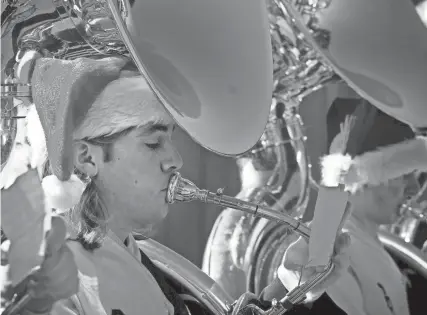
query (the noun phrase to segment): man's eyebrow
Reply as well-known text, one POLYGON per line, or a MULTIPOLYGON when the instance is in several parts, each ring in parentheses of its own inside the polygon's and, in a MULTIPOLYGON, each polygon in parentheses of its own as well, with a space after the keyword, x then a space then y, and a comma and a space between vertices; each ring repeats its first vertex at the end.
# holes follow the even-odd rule
POLYGON ((173 123, 169 123, 165 121, 150 121, 146 123, 139 126, 137 127, 140 131, 141 135, 145 135, 154 133, 158 131, 164 132, 168 132, 170 130, 174 130, 175 128, 175 124, 173 123))

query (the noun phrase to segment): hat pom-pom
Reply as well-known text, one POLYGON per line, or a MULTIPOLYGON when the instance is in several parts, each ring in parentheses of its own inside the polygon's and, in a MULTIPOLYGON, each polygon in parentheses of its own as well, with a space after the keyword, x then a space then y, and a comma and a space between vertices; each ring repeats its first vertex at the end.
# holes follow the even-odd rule
POLYGON ((69 209, 75 206, 79 202, 85 188, 85 184, 74 174, 66 181, 60 181, 55 175, 51 175, 43 178, 42 185, 45 195, 46 204, 49 208, 53 208, 57 210, 61 211, 69 209))
POLYGON ((349 170, 353 162, 351 156, 347 154, 335 153, 328 155, 321 157, 321 165, 322 185, 329 187, 335 187, 339 186, 342 182, 343 177, 349 170))

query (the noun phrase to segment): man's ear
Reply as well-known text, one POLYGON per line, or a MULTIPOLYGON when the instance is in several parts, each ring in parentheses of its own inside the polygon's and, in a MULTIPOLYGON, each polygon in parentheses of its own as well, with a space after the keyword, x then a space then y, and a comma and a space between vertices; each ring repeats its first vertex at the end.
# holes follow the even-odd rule
POLYGON ((95 145, 83 140, 79 140, 74 142, 74 164, 77 169, 84 174, 90 177, 96 176, 100 167, 103 162, 103 147, 95 145))

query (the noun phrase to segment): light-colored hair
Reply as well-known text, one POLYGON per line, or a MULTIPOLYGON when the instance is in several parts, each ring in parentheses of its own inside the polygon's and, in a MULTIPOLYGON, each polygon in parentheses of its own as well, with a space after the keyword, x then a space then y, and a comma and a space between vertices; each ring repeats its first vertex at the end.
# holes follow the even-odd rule
MULTIPOLYGON (((82 244, 85 249, 91 251, 100 247, 107 232, 108 215, 100 197, 99 190, 96 184, 95 178, 91 178, 75 168, 74 172, 86 185, 78 204, 63 214, 69 223, 72 229, 71 233, 73 238, 82 244)), ((96 139, 82 139, 88 142, 95 145, 101 146, 103 150, 104 159, 105 163, 111 160, 111 147, 114 141, 130 132, 134 128, 130 128, 120 131, 113 135, 95 138, 96 139)), ((48 160, 47 159, 43 168, 43 173, 42 177, 52 174, 48 160)))

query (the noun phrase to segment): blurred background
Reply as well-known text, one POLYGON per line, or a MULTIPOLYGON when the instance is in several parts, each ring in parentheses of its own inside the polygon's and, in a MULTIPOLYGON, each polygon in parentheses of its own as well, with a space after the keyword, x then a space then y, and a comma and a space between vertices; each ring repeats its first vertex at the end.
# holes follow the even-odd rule
MULTIPOLYGON (((223 209, 216 206, 197 202, 183 203, 173 204, 166 220, 160 227, 154 239, 182 255, 201 268, 203 254, 209 234, 218 215, 223 209)), ((204 188, 215 191, 219 188, 225 188, 224 193, 234 197, 240 190, 240 180, 235 159, 220 156, 208 151, 197 144, 182 131, 178 130, 175 136, 176 145, 182 156, 184 163, 181 174, 192 181, 200 188, 204 188)), ((330 85, 306 97, 300 107, 300 113, 303 119, 307 140, 308 153, 311 158, 313 177, 318 181, 319 175, 318 160, 320 156, 326 153, 326 115, 329 107, 337 96, 344 98, 350 97, 356 93, 345 85, 330 85)), ((305 219, 309 219, 312 215, 317 193, 313 189, 310 198, 310 203, 305 215, 305 219)))

